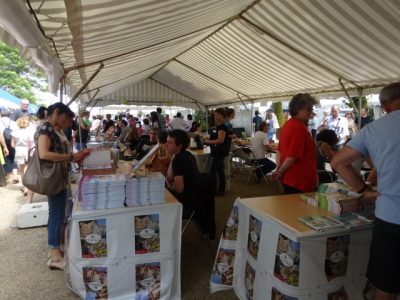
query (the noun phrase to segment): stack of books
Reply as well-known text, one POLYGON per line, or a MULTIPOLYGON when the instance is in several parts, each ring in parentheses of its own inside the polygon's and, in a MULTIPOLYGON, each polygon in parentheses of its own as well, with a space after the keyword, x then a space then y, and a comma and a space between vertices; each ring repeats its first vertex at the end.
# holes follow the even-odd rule
POLYGON ((126 186, 126 205, 131 206, 152 205, 165 203, 165 177, 161 173, 157 172, 143 175, 137 175, 131 179, 128 180, 126 186))
POLYGON ((90 210, 107 209, 124 207, 125 197, 125 188, 127 181, 126 175, 120 174, 111 174, 107 175, 102 175, 84 176, 80 182, 79 191, 81 201, 80 206, 80 210, 90 210))

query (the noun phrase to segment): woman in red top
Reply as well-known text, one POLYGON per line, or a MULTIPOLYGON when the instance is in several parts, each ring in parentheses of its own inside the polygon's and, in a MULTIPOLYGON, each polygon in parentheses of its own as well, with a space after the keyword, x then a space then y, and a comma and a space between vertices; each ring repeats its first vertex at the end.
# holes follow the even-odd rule
POLYGON ((303 94, 299 93, 293 97, 289 104, 289 111, 291 118, 284 125, 280 134, 279 143, 276 160, 277 166, 273 176, 282 182, 284 194, 288 194, 308 192, 312 192, 316 190, 317 180, 316 155, 315 144, 307 127, 308 120, 312 118, 313 106, 318 102, 309 94, 303 94))

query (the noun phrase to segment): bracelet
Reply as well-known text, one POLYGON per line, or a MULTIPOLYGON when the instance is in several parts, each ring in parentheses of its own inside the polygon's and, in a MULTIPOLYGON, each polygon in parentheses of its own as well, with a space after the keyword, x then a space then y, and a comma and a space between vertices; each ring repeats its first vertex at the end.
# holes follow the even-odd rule
POLYGON ((358 191, 357 193, 360 194, 364 193, 366 190, 370 188, 367 184, 364 183, 364 184, 363 188, 358 191))

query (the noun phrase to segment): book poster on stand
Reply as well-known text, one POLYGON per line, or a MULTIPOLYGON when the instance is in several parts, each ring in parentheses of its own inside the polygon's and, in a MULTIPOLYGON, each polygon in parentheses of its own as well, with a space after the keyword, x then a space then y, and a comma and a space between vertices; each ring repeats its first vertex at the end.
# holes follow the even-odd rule
POLYGON ((254 285, 256 276, 256 272, 254 268, 250 265, 248 261, 246 261, 245 274, 245 279, 246 299, 249 300, 253 300, 254 294, 254 285))
POLYGON ((85 300, 108 299, 107 275, 107 267, 83 267, 82 269, 84 285, 85 285, 86 293, 85 300))
POLYGON ((107 257, 107 247, 106 224, 106 219, 99 219, 95 220, 80 221, 79 224, 80 236, 81 244, 82 258, 98 258, 107 257))
POLYGON ((150 215, 139 215, 134 217, 135 239, 135 254, 144 254, 149 253, 160 252, 160 246, 159 223, 159 214, 152 214, 150 215))
POLYGON ((348 234, 346 235, 337 236, 328 238, 326 244, 325 267, 325 271, 328 281, 330 281, 337 277, 346 276, 349 255, 349 251, 350 235, 348 234))
POLYGON ((222 235, 222 239, 226 240, 235 241, 237 240, 239 224, 239 215, 238 206, 234 205, 231 211, 231 213, 228 219, 222 235))
POLYGON ((338 290, 333 292, 328 293, 327 299, 330 300, 349 300, 349 298, 346 292, 344 287, 343 287, 338 290))
POLYGON ((271 296, 271 300, 296 300, 299 298, 287 295, 283 293, 277 289, 273 287, 272 286, 271 296))
POLYGON ((293 286, 299 286, 299 275, 300 253, 300 243, 291 240, 284 235, 280 233, 278 238, 277 249, 275 258, 274 275, 278 279, 283 282, 293 286))
POLYGON ((161 273, 160 262, 153 262, 151 263, 136 264, 136 293, 135 300, 155 300, 160 299, 161 289, 161 273))
POLYGON ((249 220, 249 227, 248 240, 247 247, 249 254, 254 257, 253 258, 257 260, 259 250, 261 233, 262 225, 262 221, 258 219, 252 215, 250 215, 249 220))
POLYGON ((211 282, 224 285, 232 286, 233 282, 234 264, 236 251, 233 249, 228 249, 220 248, 218 252, 217 257, 212 273, 211 278, 211 282))

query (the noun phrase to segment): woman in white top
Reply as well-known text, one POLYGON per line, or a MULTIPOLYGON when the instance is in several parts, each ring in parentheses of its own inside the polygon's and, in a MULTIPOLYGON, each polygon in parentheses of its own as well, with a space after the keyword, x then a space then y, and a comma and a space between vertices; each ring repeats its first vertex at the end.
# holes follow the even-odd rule
POLYGON ((260 179, 264 176, 269 173, 276 168, 276 164, 272 161, 266 158, 266 153, 270 148, 269 143, 269 139, 267 134, 268 130, 268 124, 264 121, 259 124, 259 129, 254 135, 251 141, 252 149, 255 158, 260 166, 260 168, 256 172, 257 177, 260 179))
MULTIPOLYGON (((26 170, 28 162, 28 157, 29 149, 33 148, 34 142, 34 136, 35 128, 31 124, 28 116, 24 116, 16 120, 16 123, 20 129, 12 131, 11 136, 12 134, 12 142, 15 147, 15 161, 18 166, 19 172, 19 179, 21 182, 21 179, 26 170)), ((28 195, 28 189, 23 187, 22 191, 24 194, 24 196, 28 195)))

